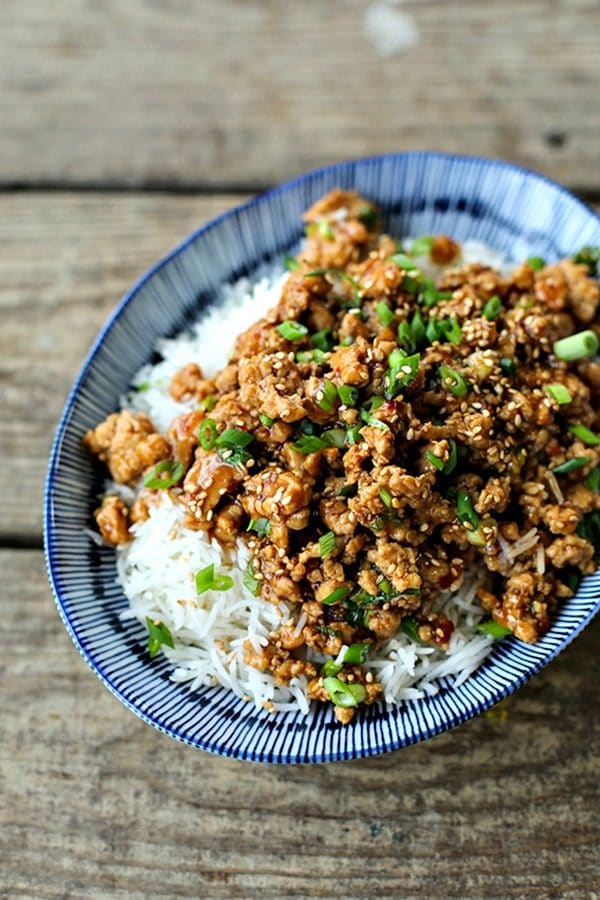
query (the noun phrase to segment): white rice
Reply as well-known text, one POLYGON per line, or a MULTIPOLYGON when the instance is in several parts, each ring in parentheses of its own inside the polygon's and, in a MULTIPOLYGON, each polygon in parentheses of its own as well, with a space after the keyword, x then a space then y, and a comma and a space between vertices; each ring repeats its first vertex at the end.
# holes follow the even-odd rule
MULTIPOLYGON (((148 520, 133 527, 135 541, 117 548, 118 579, 131 605, 122 618, 155 619, 164 622, 174 636, 175 648, 162 647, 173 668, 172 680, 188 683, 192 691, 204 685, 221 685, 259 707, 280 711, 309 712, 305 677, 294 679, 286 686, 276 685, 274 677, 244 663, 244 642, 248 639, 257 652, 267 644, 269 633, 292 617, 293 607, 282 602, 278 607, 252 595, 242 582, 249 557, 248 549, 240 539, 236 553, 228 552, 204 533, 184 527, 184 510, 165 493, 151 509, 148 520), (233 579, 232 589, 195 595, 195 573, 210 564, 233 579)), ((122 408, 147 412, 159 430, 165 431, 174 417, 192 407, 173 401, 167 390, 172 375, 185 364, 196 360, 208 377, 213 375, 228 361, 234 337, 276 304, 286 275, 278 271, 252 284, 246 279, 224 288, 218 303, 202 315, 192 330, 173 339, 161 340, 157 348, 163 359, 157 364, 144 366, 133 379, 133 385, 145 387, 122 397, 122 408)), ((458 686, 481 664, 493 642, 475 628, 484 615, 476 600, 477 577, 471 573, 456 592, 440 595, 434 608, 442 609, 455 626, 447 652, 429 645, 415 643, 402 633, 371 650, 366 666, 383 685, 386 702, 392 704, 438 693, 440 678, 448 678, 458 686)), ((464 261, 482 261, 504 269, 504 258, 480 244, 464 243, 462 250, 464 261)), ((296 630, 302 629, 302 619, 298 620, 296 630)), ((318 664, 323 657, 311 656, 318 664)), ((106 490, 116 491, 111 482, 106 490)), ((131 501, 130 491, 124 499, 131 501)))

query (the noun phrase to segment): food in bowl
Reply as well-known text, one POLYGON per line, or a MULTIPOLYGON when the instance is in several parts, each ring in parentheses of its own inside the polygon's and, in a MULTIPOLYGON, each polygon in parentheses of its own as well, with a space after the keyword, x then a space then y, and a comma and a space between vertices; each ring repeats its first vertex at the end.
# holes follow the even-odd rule
POLYGON ((103 539, 117 547, 119 575, 132 615, 147 623, 151 656, 162 649, 174 666, 173 678, 196 685, 218 683, 271 710, 307 709, 310 699, 334 704, 338 720, 349 723, 358 708, 382 698, 391 703, 436 692, 439 677, 467 678, 489 652, 493 639, 509 634, 533 643, 549 628, 555 607, 574 592, 581 575, 594 571, 600 523, 598 413, 598 290, 593 249, 553 265, 532 258, 508 272, 503 261, 442 235, 398 243, 380 230, 376 208, 355 193, 334 190, 307 210, 305 240, 287 275, 264 279, 251 289, 242 282, 188 334, 160 345, 163 361, 140 372, 122 408, 86 435, 85 444, 108 468, 112 483, 95 515, 103 539), (246 323, 227 361, 229 340, 246 323))

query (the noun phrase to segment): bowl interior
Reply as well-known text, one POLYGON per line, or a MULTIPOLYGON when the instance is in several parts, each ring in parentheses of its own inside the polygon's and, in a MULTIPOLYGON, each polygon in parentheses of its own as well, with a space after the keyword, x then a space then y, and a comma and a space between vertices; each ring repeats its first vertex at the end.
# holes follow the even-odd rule
MULTIPOLYGON (((585 580, 576 596, 563 605, 548 634, 537 645, 527 646, 511 638, 497 645, 481 668, 457 689, 443 680, 437 695, 391 708, 382 704, 365 709, 349 726, 339 726, 329 708, 316 704, 308 717, 297 714, 269 715, 220 688, 206 688, 194 692, 169 680, 170 668, 162 656, 151 662, 146 654, 146 628, 132 621, 121 622, 119 614, 128 604, 117 583, 113 551, 95 546, 85 534, 103 478, 81 446, 81 436, 114 409, 137 369, 150 359, 158 338, 177 334, 218 296, 219 286, 279 261, 300 240, 302 211, 333 186, 354 188, 381 206, 386 229, 398 236, 436 232, 483 241, 517 260, 536 254, 551 260, 572 253, 584 244, 600 244, 600 219, 561 187, 531 172, 489 160, 414 152, 354 161, 319 170, 288 183, 220 217, 195 232, 133 287, 97 338, 67 401, 51 457, 45 496, 45 537, 48 571, 61 616, 79 651, 112 692, 141 718, 186 743, 226 755, 268 762, 302 762, 334 760, 378 754, 429 737, 465 720, 506 696, 558 653, 583 628, 600 606, 600 571, 585 580)), ((224 333, 223 339, 229 346, 232 336, 224 333)))

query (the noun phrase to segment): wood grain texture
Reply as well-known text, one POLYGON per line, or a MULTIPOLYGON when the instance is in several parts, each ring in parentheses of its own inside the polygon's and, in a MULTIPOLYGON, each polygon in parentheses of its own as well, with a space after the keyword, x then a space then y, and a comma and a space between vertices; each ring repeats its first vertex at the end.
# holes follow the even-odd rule
MULTIPOLYGON (((90 3, 79 0, 4 0, 0 6, 0 64, 2 140, 0 146, 0 183, 36 184, 241 186, 251 189, 342 158, 403 149, 437 149, 504 157, 535 167, 569 185, 599 190, 600 178, 597 155, 600 132, 600 59, 597 41, 600 13, 596 0, 509 0, 505 2, 406 0, 396 15, 407 16, 418 32, 417 42, 393 56, 378 55, 366 19, 385 3, 353 0, 344 3, 212 0, 200 4, 181 0, 90 3)), ((406 20, 378 26, 386 33, 407 33, 406 20)))
POLYGON ((234 196, 188 197, 162 195, 66 194, 6 194, 0 198, 0 313, 4 324, 0 332, 0 391, 3 413, 0 419, 0 458, 11 463, 0 467, 0 538, 27 540, 38 539, 41 533, 41 507, 44 475, 53 435, 71 384, 97 332, 117 302, 144 269, 156 261, 191 230, 243 198, 234 196))
POLYGON ((53 606, 39 551, 0 551, 1 618, 11 651, 2 655, 3 736, 0 748, 0 896, 59 898, 285 897, 588 898, 600 878, 597 775, 600 722, 593 714, 600 674, 600 622, 594 624, 530 684, 489 713, 431 741, 373 760, 323 766, 275 767, 225 760, 180 745, 137 720, 106 691, 75 652, 53 606))

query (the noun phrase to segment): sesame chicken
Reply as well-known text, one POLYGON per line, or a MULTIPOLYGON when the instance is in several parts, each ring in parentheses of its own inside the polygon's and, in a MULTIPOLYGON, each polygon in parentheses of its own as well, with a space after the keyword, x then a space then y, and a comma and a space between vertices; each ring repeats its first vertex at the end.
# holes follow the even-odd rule
MULTIPOLYGON (((445 598, 462 586, 475 592, 482 616, 510 630, 519 639, 533 644, 549 629, 558 605, 573 595, 573 568, 585 575, 595 570, 600 530, 600 362, 594 358, 566 360, 554 343, 588 328, 600 336, 598 285, 586 265, 567 259, 547 264, 526 262, 505 273, 480 263, 462 264, 460 245, 444 234, 422 239, 411 263, 391 235, 379 234, 378 211, 356 192, 334 189, 305 212, 306 237, 274 307, 236 338, 230 362, 209 379, 194 360, 173 375, 168 392, 183 408, 163 438, 144 413, 116 412, 84 436, 84 444, 120 483, 133 484, 159 461, 178 466, 182 478, 165 484, 174 503, 184 505, 187 526, 204 531, 231 554, 239 540, 248 547, 253 592, 275 607, 281 623, 267 636, 244 643, 245 664, 272 675, 277 685, 300 685, 310 700, 333 704, 337 722, 348 725, 360 707, 378 701, 384 690, 368 663, 388 640, 428 642, 438 653, 449 649, 454 628, 445 598), (427 256, 427 271, 420 271, 421 256, 427 256)), ((131 509, 117 496, 107 496, 94 515, 102 536, 113 545, 131 541, 161 491, 156 486, 139 492, 131 509)))

